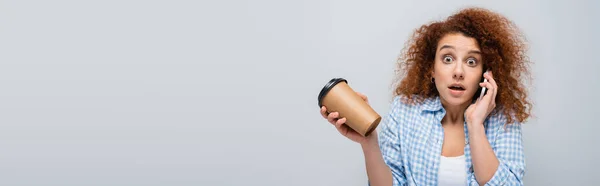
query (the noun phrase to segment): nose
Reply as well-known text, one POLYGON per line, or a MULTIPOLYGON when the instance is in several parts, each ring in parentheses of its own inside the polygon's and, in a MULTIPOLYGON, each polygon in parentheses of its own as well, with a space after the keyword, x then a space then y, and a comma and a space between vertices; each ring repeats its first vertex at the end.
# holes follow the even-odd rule
POLYGON ((456 64, 453 71, 453 79, 460 80, 462 80, 464 77, 464 71, 462 63, 454 63, 456 64))

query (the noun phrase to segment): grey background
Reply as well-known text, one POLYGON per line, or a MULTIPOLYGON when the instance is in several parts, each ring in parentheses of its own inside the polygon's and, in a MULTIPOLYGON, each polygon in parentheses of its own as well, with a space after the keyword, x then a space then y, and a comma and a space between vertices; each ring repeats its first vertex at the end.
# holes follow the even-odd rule
POLYGON ((344 138, 319 115, 316 99, 319 90, 331 77, 346 77, 354 89, 369 96, 371 104, 378 113, 386 113, 391 99, 396 57, 413 29, 430 21, 441 19, 468 5, 480 6, 500 12, 516 22, 530 40, 533 80, 530 94, 535 104, 534 117, 524 126, 527 166, 526 185, 592 185, 597 182, 598 146, 599 64, 597 46, 600 41, 598 1, 395 1, 298 0, 294 1, 126 1, 0 1, 0 185, 357 185, 365 185, 367 181, 363 158, 360 146, 344 138))

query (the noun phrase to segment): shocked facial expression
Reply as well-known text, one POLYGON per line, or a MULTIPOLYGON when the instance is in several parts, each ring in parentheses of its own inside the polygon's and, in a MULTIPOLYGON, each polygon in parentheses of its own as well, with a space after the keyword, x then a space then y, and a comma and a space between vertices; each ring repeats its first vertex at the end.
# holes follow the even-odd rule
POLYGON ((437 46, 433 72, 432 73, 437 90, 443 103, 456 106, 461 105, 470 104, 474 95, 480 87, 479 84, 483 74, 483 67, 481 51, 477 41, 473 38, 467 37, 460 33, 447 34, 440 39, 437 46))

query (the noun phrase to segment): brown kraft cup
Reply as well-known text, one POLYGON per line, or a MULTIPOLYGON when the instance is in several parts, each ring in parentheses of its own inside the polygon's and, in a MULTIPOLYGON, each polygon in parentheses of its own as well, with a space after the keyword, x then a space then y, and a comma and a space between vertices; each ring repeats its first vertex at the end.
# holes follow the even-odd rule
POLYGON ((378 125, 381 119, 381 116, 375 112, 373 108, 369 106, 367 102, 362 99, 347 83, 347 80, 340 78, 333 78, 322 89, 318 97, 318 101, 319 107, 325 106, 328 113, 335 112, 339 112, 339 118, 346 118, 346 125, 358 133, 363 136, 367 136, 373 132, 378 125))

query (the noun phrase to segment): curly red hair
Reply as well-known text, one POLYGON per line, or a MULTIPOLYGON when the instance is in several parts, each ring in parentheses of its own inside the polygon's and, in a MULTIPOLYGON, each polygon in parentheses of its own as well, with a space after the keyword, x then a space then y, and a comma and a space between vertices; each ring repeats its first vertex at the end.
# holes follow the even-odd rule
MULTIPOLYGON (((404 95, 410 102, 415 101, 419 102, 426 98, 439 96, 435 86, 431 81, 437 45, 439 40, 445 35, 451 33, 460 33, 468 37, 476 39, 482 52, 483 69, 491 69, 498 86, 498 93, 495 100, 497 107, 494 112, 501 111, 507 116, 507 124, 513 123, 515 119, 519 122, 523 122, 530 116, 531 104, 528 100, 526 89, 520 79, 529 78, 529 60, 526 54, 527 47, 525 43, 525 39, 513 22, 499 14, 482 8, 466 8, 442 21, 433 22, 422 26, 416 30, 408 41, 400 56, 398 66, 398 78, 402 79, 395 88, 394 95, 404 95)), ((476 93, 472 99, 476 99, 480 93, 476 93)))

